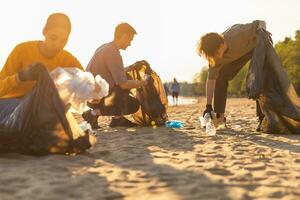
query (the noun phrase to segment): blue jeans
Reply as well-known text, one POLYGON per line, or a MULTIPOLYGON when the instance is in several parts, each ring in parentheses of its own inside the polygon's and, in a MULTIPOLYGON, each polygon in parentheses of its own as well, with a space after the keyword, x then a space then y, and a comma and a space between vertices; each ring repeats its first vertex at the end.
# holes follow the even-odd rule
POLYGON ((0 122, 4 120, 12 113, 19 104, 21 100, 22 99, 0 99, 0 122))

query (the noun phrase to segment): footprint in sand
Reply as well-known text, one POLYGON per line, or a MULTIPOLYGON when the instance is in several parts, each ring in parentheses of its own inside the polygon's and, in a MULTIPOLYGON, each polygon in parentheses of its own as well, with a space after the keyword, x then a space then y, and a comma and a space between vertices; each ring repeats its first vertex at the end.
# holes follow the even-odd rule
POLYGON ((211 173, 215 175, 228 176, 232 175, 234 174, 230 171, 229 170, 217 167, 211 167, 213 168, 208 168, 204 170, 211 172, 209 173, 211 173))
POLYGON ((264 170, 266 167, 264 163, 252 163, 254 164, 249 164, 245 166, 244 165, 244 169, 251 171, 262 170, 264 170))
POLYGON ((300 159, 299 158, 295 158, 297 159, 294 159, 294 163, 300 164, 300 159))
POLYGON ((196 162, 203 163, 207 162, 206 161, 206 159, 198 158, 200 159, 196 159, 196 162))

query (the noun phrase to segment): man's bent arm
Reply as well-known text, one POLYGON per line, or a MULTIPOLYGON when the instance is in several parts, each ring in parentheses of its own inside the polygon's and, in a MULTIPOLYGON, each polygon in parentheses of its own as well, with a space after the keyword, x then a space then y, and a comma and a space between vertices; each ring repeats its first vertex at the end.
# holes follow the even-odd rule
POLYGON ((266 27, 266 22, 261 20, 258 20, 258 24, 257 28, 261 28, 265 30, 267 30, 266 27))
POLYGON ((120 85, 121 88, 124 89, 129 89, 136 88, 146 85, 147 82, 144 80, 140 81, 136 80, 127 80, 127 81, 121 84, 120 85))

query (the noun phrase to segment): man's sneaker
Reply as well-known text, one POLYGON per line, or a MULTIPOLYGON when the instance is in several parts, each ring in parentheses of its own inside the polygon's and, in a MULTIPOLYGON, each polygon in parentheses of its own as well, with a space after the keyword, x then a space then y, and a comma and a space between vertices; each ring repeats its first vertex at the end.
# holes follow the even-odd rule
POLYGON ((87 110, 89 111, 85 111, 82 115, 82 118, 86 121, 91 125, 92 129, 98 129, 101 127, 98 124, 98 116, 96 116, 92 115, 91 111, 93 110, 87 110))
POLYGON ((135 127, 138 125, 134 123, 122 116, 123 117, 113 117, 109 125, 111 127, 121 127, 119 126, 126 127, 135 127))

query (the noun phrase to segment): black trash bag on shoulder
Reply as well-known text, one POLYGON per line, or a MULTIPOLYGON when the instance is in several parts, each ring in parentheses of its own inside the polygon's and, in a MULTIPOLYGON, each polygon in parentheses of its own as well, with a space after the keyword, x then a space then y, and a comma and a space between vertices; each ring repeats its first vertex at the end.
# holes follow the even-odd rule
POLYGON ((60 154, 75 154, 83 152, 95 143, 95 138, 92 133, 82 131, 71 113, 66 111, 66 107, 60 98, 54 83, 45 67, 39 74, 36 84, 32 91, 26 96, 22 100, 11 115, 0 122, 0 152, 17 152, 35 155, 60 154))
POLYGON ((130 66, 125 69, 127 74, 128 78, 132 80, 142 80, 147 78, 148 84, 145 86, 131 90, 131 92, 139 101, 141 105, 140 109, 135 113, 132 116, 137 124, 144 126, 156 125, 157 126, 164 125, 167 119, 167 112, 168 102, 163 85, 161 81, 159 76, 152 70, 148 62, 143 60, 144 61, 139 61, 130 66))
POLYGON ((247 77, 247 91, 249 98, 257 99, 264 115, 261 130, 266 133, 295 134, 300 134, 300 102, 296 92, 275 50, 272 45, 269 35, 262 30, 258 30, 258 42, 254 51, 247 77))

